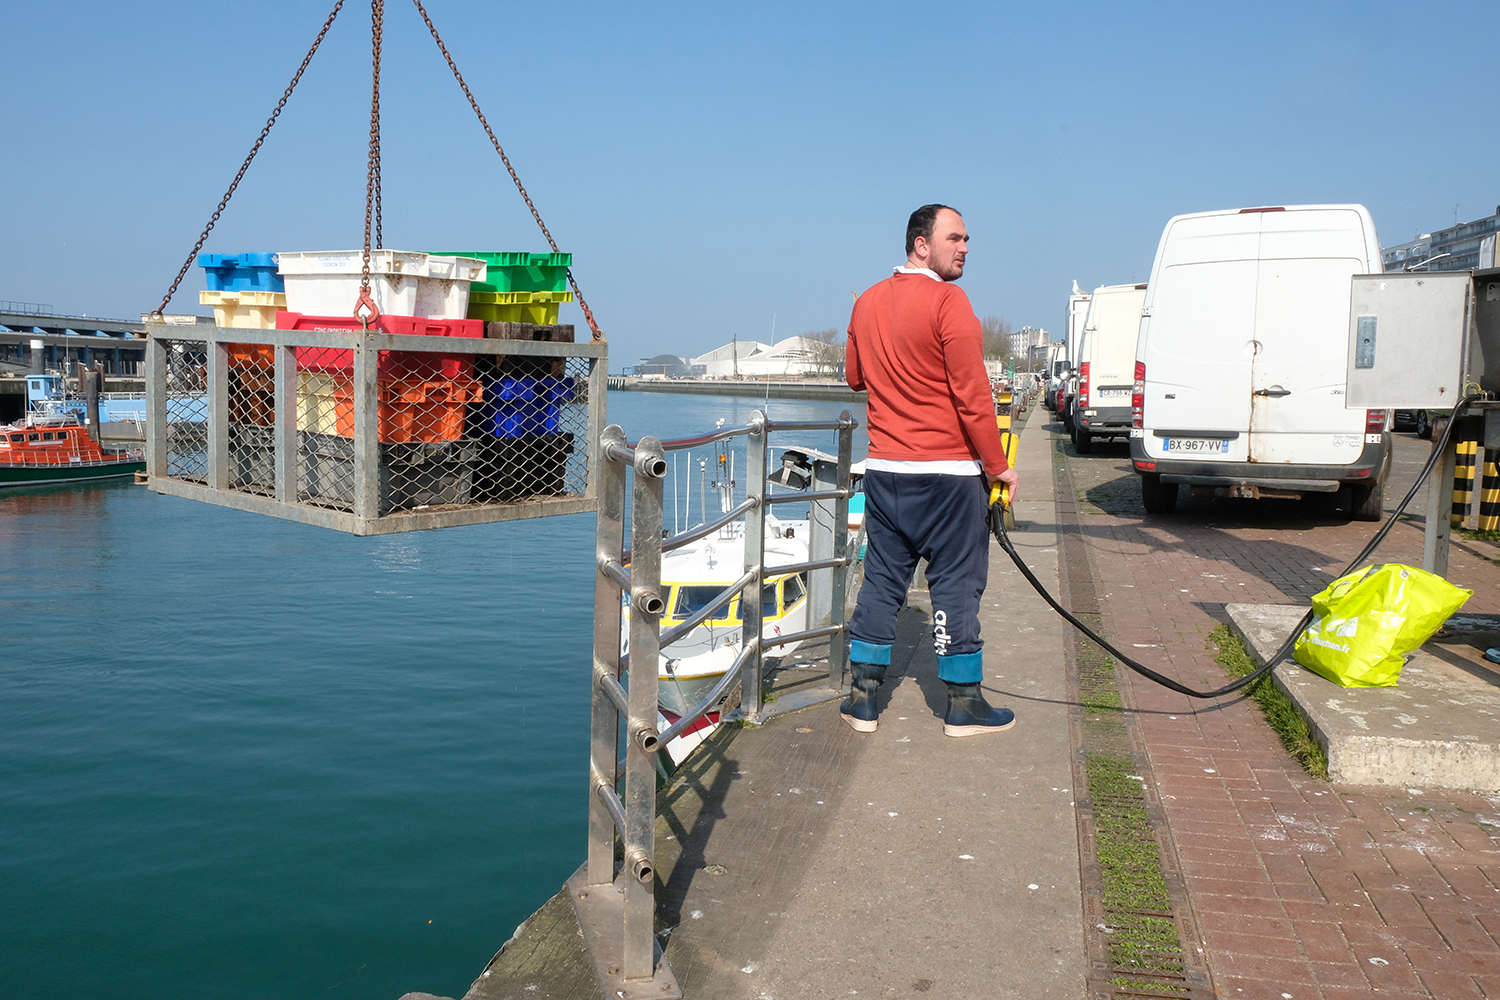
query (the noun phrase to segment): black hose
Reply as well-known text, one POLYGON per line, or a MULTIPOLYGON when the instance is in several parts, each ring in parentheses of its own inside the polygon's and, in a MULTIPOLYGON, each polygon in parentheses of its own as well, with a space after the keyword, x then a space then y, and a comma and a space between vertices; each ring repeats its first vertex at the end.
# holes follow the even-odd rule
MULTIPOLYGON (((1120 651, 1079 620, 1052 597, 1014 549, 1004 525, 1004 507, 997 502, 990 507, 989 521, 992 532, 1020 571, 1036 591, 1059 615, 1132 670, 1154 682, 1186 696, 1204 699, 1230 694, 1261 679, 1292 652, 1296 641, 1312 619, 1314 612, 1310 607, 1280 649, 1256 670, 1220 688, 1206 692, 1192 689, 1139 663, 1120 651)), ((1447 447, 1460 413, 1473 402, 1483 398, 1482 394, 1470 394, 1459 400, 1441 437, 1413 485, 1392 514, 1360 552, 1338 576, 1344 576, 1360 565, 1380 544, 1426 480, 1447 447)))

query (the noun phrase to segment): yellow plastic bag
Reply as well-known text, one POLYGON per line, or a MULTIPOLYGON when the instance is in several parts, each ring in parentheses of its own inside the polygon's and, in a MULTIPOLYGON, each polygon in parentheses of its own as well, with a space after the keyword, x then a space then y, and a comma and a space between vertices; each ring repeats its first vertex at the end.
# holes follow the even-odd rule
POLYGON ((1295 643, 1295 659, 1304 667, 1345 687, 1396 686, 1406 654, 1420 647, 1474 592, 1454 586, 1435 574, 1402 564, 1386 564, 1359 569, 1338 579, 1310 600, 1317 616, 1295 643))

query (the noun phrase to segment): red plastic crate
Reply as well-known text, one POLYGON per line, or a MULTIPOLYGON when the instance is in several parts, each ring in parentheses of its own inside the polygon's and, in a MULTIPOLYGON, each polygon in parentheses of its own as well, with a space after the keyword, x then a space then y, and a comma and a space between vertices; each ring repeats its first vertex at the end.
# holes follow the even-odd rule
MULTIPOLYGON (((383 350, 379 352, 378 371, 381 379, 454 379, 472 377, 475 355, 383 350)), ((467 319, 434 319, 419 317, 381 315, 375 326, 381 333, 412 336, 484 338, 483 321, 467 319)), ((350 350, 315 348, 297 348, 299 370, 333 373, 352 373, 354 353, 350 350)), ((363 330, 363 323, 351 316, 315 316, 290 312, 277 312, 276 328, 292 330, 363 330)))

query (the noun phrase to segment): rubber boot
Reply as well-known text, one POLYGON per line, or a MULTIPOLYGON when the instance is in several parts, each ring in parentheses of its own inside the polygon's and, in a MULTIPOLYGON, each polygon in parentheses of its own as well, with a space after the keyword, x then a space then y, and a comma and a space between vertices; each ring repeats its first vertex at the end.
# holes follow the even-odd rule
POLYGON ((849 697, 844 700, 840 707, 840 717, 857 732, 868 733, 876 731, 878 712, 876 698, 887 669, 886 665, 857 662, 851 662, 852 683, 849 697))
POLYGON ((963 684, 946 681, 949 693, 949 701, 944 728, 945 735, 952 737, 964 737, 1004 731, 1013 727, 1016 719, 1014 712, 1005 708, 994 708, 986 702, 979 683, 963 684))

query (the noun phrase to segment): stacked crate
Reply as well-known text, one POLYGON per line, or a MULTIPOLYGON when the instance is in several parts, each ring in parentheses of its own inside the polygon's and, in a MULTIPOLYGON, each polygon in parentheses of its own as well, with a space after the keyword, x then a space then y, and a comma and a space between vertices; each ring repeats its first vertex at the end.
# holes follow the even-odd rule
MULTIPOLYGON (((229 445, 232 488, 266 493, 274 489, 274 388, 272 348, 263 345, 229 344, 229 445)), ((198 265, 204 269, 208 288, 200 293, 200 304, 212 306, 217 327, 256 329, 274 328, 276 311, 287 308, 284 286, 272 253, 242 253, 238 254, 199 254, 198 265)))
MULTIPOLYGON (((440 352, 380 351, 377 360, 377 438, 379 445, 379 512, 471 502, 477 448, 463 439, 466 408, 482 399, 482 386, 473 376, 473 355, 440 352)), ((466 318, 470 284, 485 277, 484 262, 473 258, 378 249, 371 254, 370 292, 382 315, 369 327, 389 335, 482 338, 483 323, 466 318)), ((298 347, 299 496, 306 501, 344 507, 353 503, 353 351, 298 347)), ((275 316, 277 328, 297 330, 363 330, 366 325, 352 314, 361 289, 362 251, 278 253, 278 269, 287 289, 287 308, 275 316)))
MULTIPOLYGON (((502 355, 481 360, 482 370, 476 373, 484 388, 483 399, 470 407, 469 425, 480 446, 475 482, 475 497, 489 502, 512 502, 533 497, 563 495, 568 457, 575 449, 574 435, 562 429, 562 405, 579 397, 576 380, 566 375, 564 360, 522 355, 502 355)), ((567 287, 571 253, 463 251, 461 255, 486 261, 487 277, 471 287, 468 318, 484 321, 486 338, 574 343, 574 326, 557 322, 561 303, 573 301, 567 287)))

